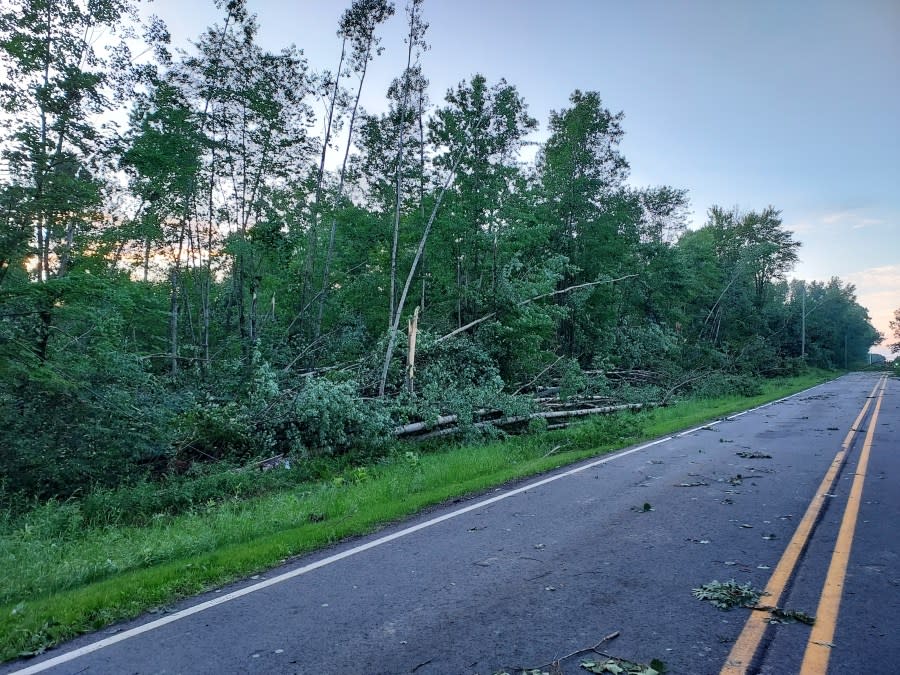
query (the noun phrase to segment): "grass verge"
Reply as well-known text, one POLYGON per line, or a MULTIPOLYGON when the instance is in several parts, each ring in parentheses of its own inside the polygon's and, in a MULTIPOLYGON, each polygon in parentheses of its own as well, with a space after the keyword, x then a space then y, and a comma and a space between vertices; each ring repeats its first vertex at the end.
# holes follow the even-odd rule
POLYGON ((162 607, 174 601, 285 562, 290 557, 327 546, 349 536, 367 533, 426 507, 657 437, 783 397, 836 376, 819 372, 795 378, 765 382, 759 395, 684 401, 676 406, 635 414, 599 417, 569 429, 419 455, 412 446, 368 467, 355 468, 330 481, 301 483, 260 497, 227 499, 175 516, 162 514, 145 526, 86 526, 75 506, 55 503, 42 506, 0 535, 0 562, 8 572, 0 583, 0 661, 36 654, 67 639, 162 607))

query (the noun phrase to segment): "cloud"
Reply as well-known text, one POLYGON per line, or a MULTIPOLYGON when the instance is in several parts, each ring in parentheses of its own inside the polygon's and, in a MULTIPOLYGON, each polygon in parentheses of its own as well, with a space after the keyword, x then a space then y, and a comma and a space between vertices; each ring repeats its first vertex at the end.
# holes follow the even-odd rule
POLYGON ((865 227, 884 224, 885 222, 884 220, 871 218, 861 218, 851 225, 853 229, 860 229, 865 227))
POLYGON ((885 224, 886 220, 879 218, 867 217, 862 213, 863 209, 853 209, 831 212, 820 217, 820 223, 827 225, 833 225, 858 229, 885 224))
POLYGON ((855 285, 857 290, 857 298, 860 304, 868 309, 874 327, 885 335, 889 341, 893 341, 889 323, 893 318, 894 310, 900 308, 900 265, 887 265, 865 269, 858 272, 846 274, 844 278, 855 285))
MULTIPOLYGON (((880 289, 886 290, 891 289, 897 290, 900 289, 900 265, 887 265, 869 268, 856 272, 847 274, 846 278, 853 283, 860 289, 864 288, 876 291, 880 289)), ((898 303, 900 303, 900 295, 897 296, 898 303)))
POLYGON ((818 227, 814 224, 806 220, 794 223, 786 224, 786 227, 795 233, 800 234, 815 232, 818 227))
POLYGON ((846 211, 840 211, 838 212, 834 212, 826 215, 821 218, 821 222, 825 224, 835 224, 843 220, 847 217, 850 212, 846 211))

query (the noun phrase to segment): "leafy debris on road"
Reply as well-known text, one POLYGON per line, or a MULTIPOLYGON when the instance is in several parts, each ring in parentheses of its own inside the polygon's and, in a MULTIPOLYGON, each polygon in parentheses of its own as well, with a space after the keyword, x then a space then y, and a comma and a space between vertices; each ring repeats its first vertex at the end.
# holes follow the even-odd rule
POLYGON ((751 583, 739 584, 733 579, 726 582, 713 581, 693 589, 693 595, 698 599, 708 601, 716 607, 723 610, 727 610, 737 607, 754 607, 764 592, 752 587, 751 583))
POLYGON ((771 617, 768 623, 778 624, 782 624, 798 622, 811 626, 815 624, 815 618, 804 612, 796 610, 778 608, 778 607, 766 608, 771 613, 771 617))
MULTIPOLYGON (((607 642, 616 638, 621 634, 618 630, 604 637, 595 644, 572 652, 541 666, 531 668, 507 667, 494 672, 493 675, 551 675, 546 669, 548 668, 555 673, 561 672, 561 663, 573 657, 592 652, 609 660, 620 661, 610 655, 599 650, 600 646, 607 642)), ((608 672, 635 673, 641 675, 659 675, 664 672, 665 668, 661 662, 655 660, 651 663, 657 663, 663 668, 650 671, 592 671, 596 672, 608 672)))
POLYGON ((740 457, 746 459, 769 459, 773 457, 769 454, 765 453, 756 451, 742 451, 735 453, 740 457))
POLYGON ((650 665, 646 665, 622 659, 614 658, 607 658, 603 660, 585 660, 580 663, 582 668, 592 673, 618 675, 659 675, 665 671, 665 667, 663 663, 657 659, 652 660, 650 665))

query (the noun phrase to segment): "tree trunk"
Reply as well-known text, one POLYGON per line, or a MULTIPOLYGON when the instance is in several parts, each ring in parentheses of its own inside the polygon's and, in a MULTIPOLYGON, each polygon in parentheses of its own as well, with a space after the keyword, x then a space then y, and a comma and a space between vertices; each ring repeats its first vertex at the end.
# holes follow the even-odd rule
POLYGON ((409 99, 410 81, 410 72, 415 36, 416 17, 414 13, 410 18, 410 32, 408 38, 408 58, 404 78, 403 98, 399 114, 399 120, 400 128, 398 138, 398 145, 396 171, 396 188, 390 274, 389 329, 395 324, 395 315, 400 312, 396 298, 397 272, 397 260, 402 192, 402 181, 403 153, 405 136, 406 120, 409 99))
MULTIPOLYGON (((342 162, 340 173, 337 197, 337 207, 341 206, 344 190, 346 171, 359 104, 366 74, 373 37, 370 36, 365 55, 359 83, 351 114, 344 156, 342 162)), ((327 297, 330 271, 330 266, 333 256, 337 222, 336 216, 332 215, 327 252, 324 260, 322 282, 314 334, 315 339, 320 336, 325 302, 327 297)))
POLYGON ((171 273, 170 294, 169 341, 170 339, 170 373, 174 378, 178 373, 178 353, 179 349, 178 340, 178 318, 179 312, 178 289, 178 275, 179 269, 177 264, 171 273))
POLYGON ((180 306, 179 299, 180 270, 186 223, 182 218, 176 261, 171 272, 170 297, 169 335, 170 347, 170 373, 173 377, 178 374, 179 364, 179 334, 178 327, 180 306))
POLYGON ((67 273, 71 260, 71 254, 74 244, 74 238, 75 222, 74 218, 70 218, 67 224, 66 229, 65 244, 60 256, 59 268, 57 272, 57 277, 63 277, 67 273))
POLYGON ((397 306, 393 322, 391 326, 379 388, 379 396, 384 397, 385 389, 390 363, 396 343, 400 317, 413 279, 424 250, 433 223, 442 201, 453 179, 465 148, 463 148, 459 155, 454 161, 439 195, 422 235, 397 306))
POLYGON ((346 53, 346 45, 347 41, 346 36, 342 42, 341 54, 337 71, 335 77, 334 88, 326 120, 326 126, 316 181, 315 200, 307 241, 307 252, 302 289, 301 301, 304 309, 312 303, 312 277, 318 242, 318 226, 321 209, 322 189, 324 174, 324 167, 328 145, 330 141, 333 121, 340 85, 341 73, 346 53))
POLYGON ((415 365, 415 359, 418 319, 419 317, 419 307, 417 306, 414 311, 413 316, 410 320, 408 326, 408 346, 406 376, 406 388, 410 394, 414 393, 415 365))
POLYGON ((149 274, 149 262, 151 243, 150 236, 146 234, 145 238, 143 266, 143 282, 146 283, 148 282, 149 274))

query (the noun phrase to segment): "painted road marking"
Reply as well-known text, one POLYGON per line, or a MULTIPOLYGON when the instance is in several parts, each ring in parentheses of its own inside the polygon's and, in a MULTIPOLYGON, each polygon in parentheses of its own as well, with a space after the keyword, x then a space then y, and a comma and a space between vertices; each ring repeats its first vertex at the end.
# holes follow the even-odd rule
MULTIPOLYGON (((539 487, 593 468, 720 423, 730 418, 725 418, 643 444, 536 481, 434 518, 340 552, 271 578, 187 608, 114 635, 13 672, 9 675, 30 675, 41 672, 188 617, 264 589, 284 582, 435 525, 539 487)), ((808 392, 824 385, 823 383, 746 411, 742 414, 753 412, 808 392)))
MULTIPOLYGON (((829 494, 856 434, 869 408, 873 395, 886 380, 884 374, 876 384, 842 443, 841 448, 835 456, 797 528, 765 588, 768 604, 777 606, 782 595, 810 538, 811 534, 825 501, 825 496, 829 494)), ((740 635, 731 650, 721 673, 731 675, 747 672, 758 649, 769 623, 769 615, 764 612, 751 612, 740 635)))
POLYGON ((800 675, 814 675, 826 673, 835 632, 843 588, 858 517, 866 473, 876 426, 884 394, 886 383, 886 377, 882 383, 873 414, 870 420, 834 550, 816 613, 816 621, 811 632, 801 667, 800 675))

